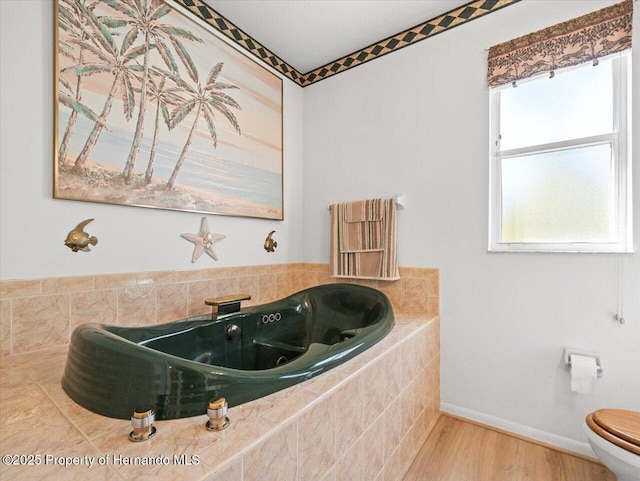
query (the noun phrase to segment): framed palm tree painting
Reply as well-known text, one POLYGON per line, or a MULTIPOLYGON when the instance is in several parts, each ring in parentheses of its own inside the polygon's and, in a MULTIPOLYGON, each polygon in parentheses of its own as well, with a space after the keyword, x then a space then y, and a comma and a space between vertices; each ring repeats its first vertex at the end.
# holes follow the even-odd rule
POLYGON ((283 220, 282 79, 221 39, 209 25, 169 0, 56 0, 56 89, 54 193, 55 198, 283 220))

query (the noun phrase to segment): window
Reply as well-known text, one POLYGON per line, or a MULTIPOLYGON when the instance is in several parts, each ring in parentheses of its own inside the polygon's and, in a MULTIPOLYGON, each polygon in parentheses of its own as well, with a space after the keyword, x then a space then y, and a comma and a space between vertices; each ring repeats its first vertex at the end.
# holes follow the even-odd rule
POLYGON ((548 73, 519 82, 515 88, 509 85, 491 89, 491 165, 489 251, 613 252, 631 252, 632 248, 630 186, 631 176, 630 113, 630 56, 627 52, 602 59, 595 65, 587 63, 557 71, 549 77, 548 73))

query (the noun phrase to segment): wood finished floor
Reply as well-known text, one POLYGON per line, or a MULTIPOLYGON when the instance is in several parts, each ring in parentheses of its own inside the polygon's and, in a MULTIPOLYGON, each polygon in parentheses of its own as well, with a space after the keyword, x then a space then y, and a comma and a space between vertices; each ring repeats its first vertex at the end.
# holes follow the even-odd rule
POLYGON ((441 415, 406 475, 403 481, 616 481, 615 476, 602 465, 569 455, 466 422, 443 415, 441 415))

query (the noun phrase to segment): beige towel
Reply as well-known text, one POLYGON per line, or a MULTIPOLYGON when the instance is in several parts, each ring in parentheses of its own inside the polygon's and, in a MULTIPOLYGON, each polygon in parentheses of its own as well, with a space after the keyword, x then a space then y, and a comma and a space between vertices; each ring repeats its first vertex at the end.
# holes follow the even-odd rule
POLYGON ((335 277, 364 278, 392 280, 399 279, 396 257, 396 207, 394 199, 373 199, 330 205, 331 219, 331 275, 335 277))

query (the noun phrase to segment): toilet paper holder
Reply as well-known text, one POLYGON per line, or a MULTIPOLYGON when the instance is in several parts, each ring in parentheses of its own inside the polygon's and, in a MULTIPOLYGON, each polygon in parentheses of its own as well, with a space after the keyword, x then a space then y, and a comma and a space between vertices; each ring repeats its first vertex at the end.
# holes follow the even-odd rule
POLYGON ((566 366, 569 371, 571 370, 571 360, 570 356, 573 354, 595 358, 596 362, 597 377, 602 377, 603 371, 600 354, 592 352, 574 349, 566 348, 564 350, 564 361, 566 366))

